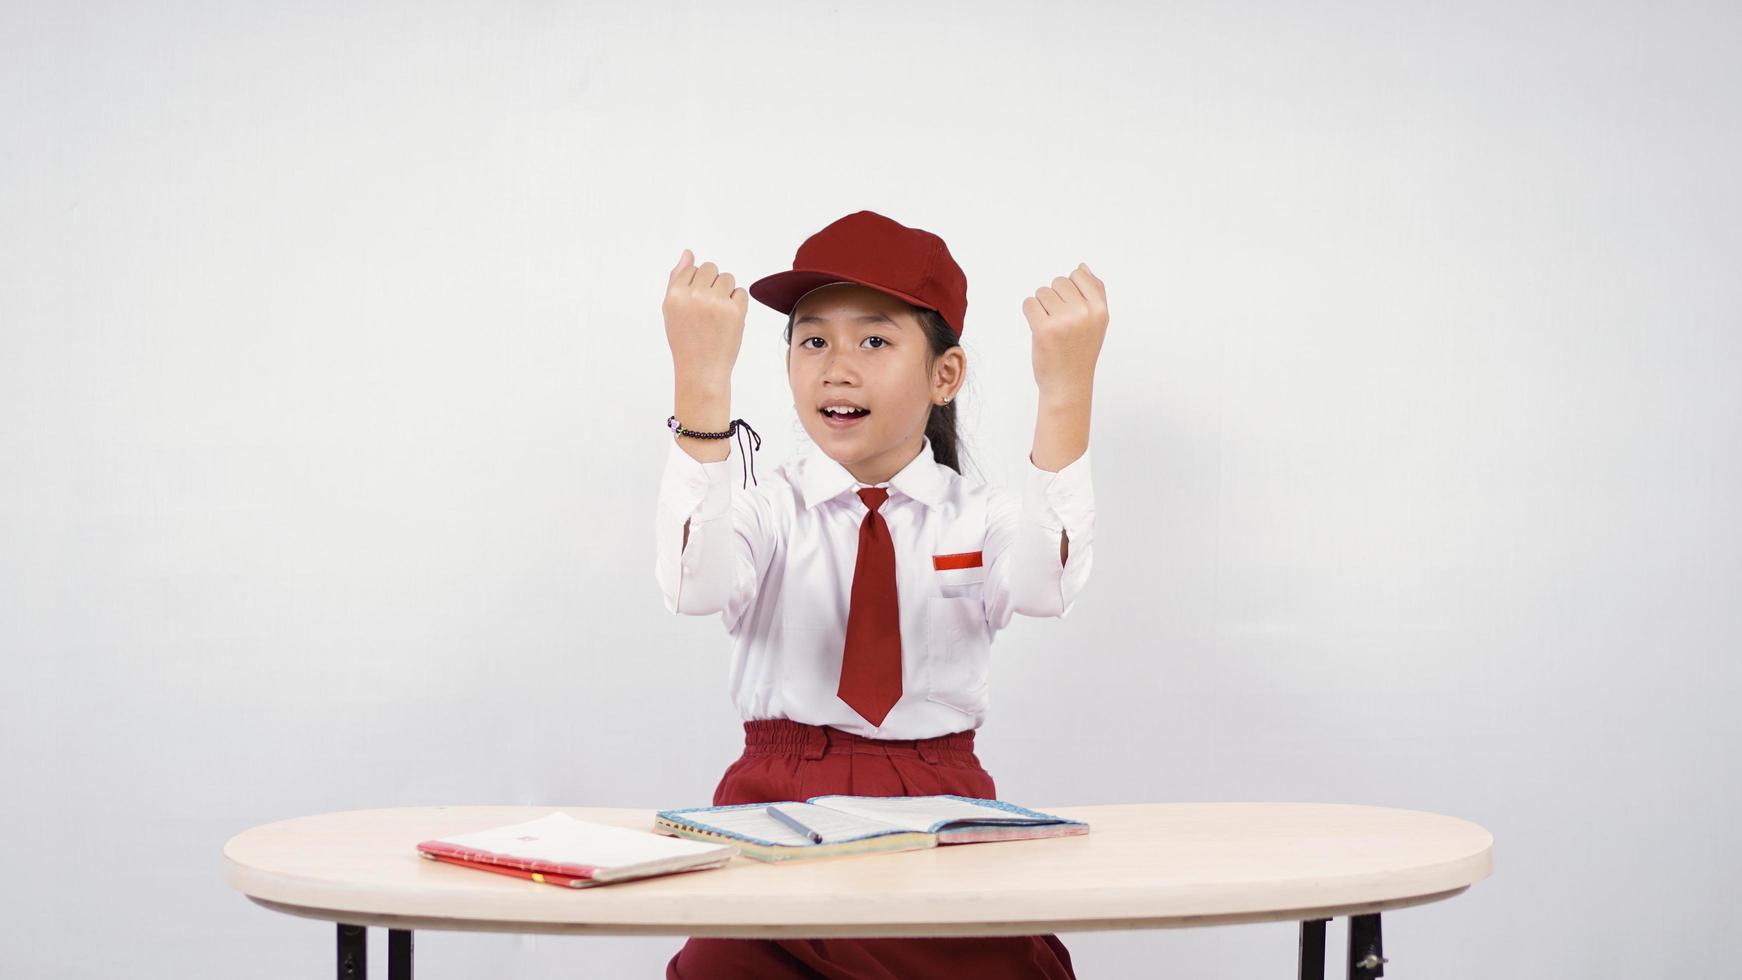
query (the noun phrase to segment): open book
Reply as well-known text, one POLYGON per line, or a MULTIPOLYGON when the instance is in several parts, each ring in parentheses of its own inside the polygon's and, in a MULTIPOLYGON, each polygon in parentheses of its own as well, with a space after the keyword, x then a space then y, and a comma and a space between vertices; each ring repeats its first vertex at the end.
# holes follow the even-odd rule
POLYGON ((1077 835, 1089 833, 1088 823, 1035 811, 1006 802, 953 795, 894 797, 823 795, 806 800, 662 810, 656 814, 654 828, 657 833, 736 845, 745 856, 765 861, 801 859, 845 854, 918 849, 950 844, 1077 835), (819 844, 766 810, 772 806, 822 836, 819 844))
POLYGON ((423 858, 575 888, 723 865, 739 852, 734 845, 674 840, 644 831, 580 820, 559 811, 530 821, 420 842, 416 847, 423 858))

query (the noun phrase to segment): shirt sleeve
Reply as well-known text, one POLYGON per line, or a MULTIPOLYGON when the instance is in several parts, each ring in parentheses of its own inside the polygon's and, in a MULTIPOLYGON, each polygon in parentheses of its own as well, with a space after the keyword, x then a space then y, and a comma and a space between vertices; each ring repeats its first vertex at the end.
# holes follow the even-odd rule
POLYGON ((744 613, 752 604, 773 552, 772 515, 762 495, 738 486, 738 466, 730 458, 712 462, 697 461, 673 439, 667 454, 656 507, 656 575, 668 613, 691 615, 720 613, 728 631, 734 633, 744 613), (689 522, 687 544, 684 527, 689 522))
POLYGON ((1087 448, 1081 456, 1056 472, 1040 469, 1029 456, 1026 462, 1024 482, 1019 501, 1006 493, 993 494, 984 549, 988 570, 984 593, 989 624, 995 630, 1005 628, 1014 612, 1037 617, 1066 617, 1089 576, 1093 551, 1094 506, 1090 453, 1087 448), (1059 554, 1063 536, 1068 535, 1068 557, 1061 565, 1059 554))

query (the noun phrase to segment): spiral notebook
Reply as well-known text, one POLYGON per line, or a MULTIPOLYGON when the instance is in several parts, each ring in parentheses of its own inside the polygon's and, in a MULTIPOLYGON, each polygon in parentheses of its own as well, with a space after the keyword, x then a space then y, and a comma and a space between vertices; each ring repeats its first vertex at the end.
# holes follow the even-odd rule
POLYGON ((803 859, 848 854, 919 849, 942 845, 1080 835, 1090 832, 1088 823, 1028 809, 1008 802, 946 794, 911 798, 839 795, 815 796, 805 800, 661 810, 655 815, 655 833, 736 845, 744 856, 764 861, 803 859), (772 805, 819 833, 823 839, 818 844, 766 811, 772 805))

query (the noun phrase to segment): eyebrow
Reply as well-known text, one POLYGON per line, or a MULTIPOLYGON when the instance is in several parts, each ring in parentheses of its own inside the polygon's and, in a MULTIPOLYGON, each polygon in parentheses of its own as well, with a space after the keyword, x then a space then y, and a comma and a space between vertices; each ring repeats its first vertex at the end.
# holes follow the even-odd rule
MULTIPOLYGON (((896 327, 902 326, 884 314, 878 313, 860 315, 851 319, 861 323, 881 323, 896 327)), ((799 318, 794 322, 794 326, 800 325, 812 322, 825 322, 826 318, 811 314, 799 318)))

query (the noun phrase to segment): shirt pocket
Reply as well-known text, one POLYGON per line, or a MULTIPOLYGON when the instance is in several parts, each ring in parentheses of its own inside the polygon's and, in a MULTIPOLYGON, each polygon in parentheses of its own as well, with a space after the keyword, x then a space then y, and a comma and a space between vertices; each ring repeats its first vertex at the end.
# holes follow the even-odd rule
POLYGON ((983 552, 977 549, 972 551, 962 551, 932 555, 932 574, 938 596, 947 597, 982 599, 987 570, 983 562, 983 552))
POLYGON ((978 718, 984 715, 989 703, 989 663, 990 641, 982 601, 976 597, 934 596, 926 600, 926 698, 978 718))

